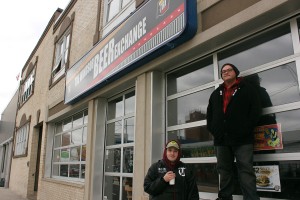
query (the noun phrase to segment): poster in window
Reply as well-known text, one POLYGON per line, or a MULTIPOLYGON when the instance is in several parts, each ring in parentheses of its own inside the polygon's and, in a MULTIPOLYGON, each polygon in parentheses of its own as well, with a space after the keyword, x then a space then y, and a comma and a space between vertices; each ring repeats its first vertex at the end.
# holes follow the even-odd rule
POLYGON ((260 191, 279 192, 281 192, 281 186, 280 182, 279 169, 278 165, 271 165, 269 166, 254 166, 254 168, 256 176, 256 182, 257 190, 260 191))
POLYGON ((254 138, 255 136, 254 149, 255 151, 266 150, 283 149, 282 137, 281 128, 281 124, 273 124, 269 125, 259 126, 254 129, 254 138))

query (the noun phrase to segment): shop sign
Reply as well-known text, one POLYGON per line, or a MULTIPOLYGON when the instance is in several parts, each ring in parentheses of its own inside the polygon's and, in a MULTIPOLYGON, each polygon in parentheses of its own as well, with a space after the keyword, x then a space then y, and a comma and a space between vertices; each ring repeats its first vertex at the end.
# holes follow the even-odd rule
POLYGON ((259 126, 254 129, 254 139, 255 137, 254 145, 254 149, 255 151, 266 150, 283 149, 282 137, 281 128, 281 124, 277 123, 279 124, 273 124, 269 125, 259 126))
POLYGON ((118 26, 102 40, 97 44, 73 66, 68 71, 66 76, 65 103, 72 103, 77 101, 83 97, 88 95, 94 91, 119 78, 129 72, 170 50, 194 36, 197 29, 197 21, 196 0, 150 0, 118 26))
POLYGON ((255 171, 256 178, 256 182, 257 190, 260 191, 279 192, 281 192, 281 187, 280 180, 279 169, 278 165, 272 165, 268 166, 255 166, 253 167, 255 171))

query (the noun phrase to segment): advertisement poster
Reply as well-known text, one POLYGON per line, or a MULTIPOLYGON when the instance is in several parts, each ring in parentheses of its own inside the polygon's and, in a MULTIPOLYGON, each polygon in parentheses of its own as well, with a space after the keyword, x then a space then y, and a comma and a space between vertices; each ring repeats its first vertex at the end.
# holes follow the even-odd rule
POLYGON ((282 137, 281 128, 281 124, 273 124, 269 125, 259 126, 254 129, 254 138, 255 136, 254 149, 255 151, 264 150, 270 150, 279 149, 283 149, 282 137))
POLYGON ((270 166, 254 166, 254 168, 256 176, 256 182, 257 190, 260 191, 279 192, 281 192, 281 186, 280 182, 279 169, 278 165, 272 165, 270 166))

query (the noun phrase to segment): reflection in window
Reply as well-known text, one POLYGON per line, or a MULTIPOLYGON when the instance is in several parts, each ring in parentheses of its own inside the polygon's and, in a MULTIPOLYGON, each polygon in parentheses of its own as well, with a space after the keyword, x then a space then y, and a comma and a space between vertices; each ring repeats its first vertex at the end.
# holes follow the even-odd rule
POLYGON ((120 98, 118 98, 114 100, 109 102, 108 105, 108 111, 109 109, 108 116, 108 120, 112 119, 117 118, 123 115, 123 100, 121 96, 120 98))
POLYGON ((219 181, 218 174, 216 168, 216 164, 214 163, 209 163, 205 164, 187 164, 194 172, 195 174, 197 183, 198 191, 201 192, 218 193, 219 183, 218 179, 219 181))
POLYGON ((210 94, 213 92, 214 88, 210 88, 202 91, 185 96, 172 100, 168 101, 168 126, 170 126, 188 123, 203 120, 207 119, 206 118, 206 111, 209 98, 210 94))
POLYGON ((121 149, 119 148, 117 149, 112 149, 106 150, 105 169, 106 172, 120 172, 121 162, 121 149))
POLYGON ((123 157, 123 172, 126 173, 133 173, 133 147, 128 147, 130 148, 124 148, 123 157))
POLYGON ((134 142, 134 119, 133 117, 131 118, 125 119, 124 122, 124 143, 129 143, 134 142))
POLYGON ((296 70, 296 66, 294 62, 290 63, 288 63, 269 70, 258 73, 258 75, 260 78, 260 86, 266 89, 267 92, 270 97, 273 106, 285 104, 300 101, 300 96, 298 78, 296 70))
POLYGON ((171 73, 167 75, 167 94, 170 95, 174 94, 205 84, 210 82, 214 80, 213 71, 212 59, 211 57, 201 62, 196 62, 189 66, 177 71, 171 73))
POLYGON ((208 157, 215 156, 215 152, 212 139, 213 140, 212 136, 208 131, 205 125, 200 127, 195 127, 177 130, 175 131, 169 131, 168 134, 168 140, 173 140, 171 139, 179 140, 181 144, 182 150, 182 157, 186 158, 195 157, 208 157))
POLYGON ((107 130, 106 141, 107 145, 121 144, 122 128, 122 121, 117 121, 109 124, 108 123, 107 130))
POLYGON ((218 53, 219 67, 226 63, 232 63, 239 68, 240 71, 244 71, 253 67, 268 63, 293 54, 293 47, 289 24, 280 27, 269 31, 256 37, 244 42, 240 45, 237 45, 231 48, 227 49, 222 52, 218 53))

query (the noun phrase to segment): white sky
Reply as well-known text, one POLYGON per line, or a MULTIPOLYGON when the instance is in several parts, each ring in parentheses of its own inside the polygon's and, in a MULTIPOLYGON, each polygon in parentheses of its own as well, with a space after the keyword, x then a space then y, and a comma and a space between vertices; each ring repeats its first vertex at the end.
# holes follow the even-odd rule
POLYGON ((16 77, 21 71, 47 25, 53 14, 58 8, 66 9, 65 8, 71 0, 8 0, 0 2, 0 24, 1 28, 0 33, 0 64, 1 62, 0 71, 0 115, 4 110, 17 90, 19 83, 16 78, 16 77))

